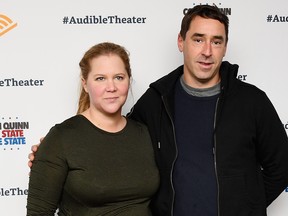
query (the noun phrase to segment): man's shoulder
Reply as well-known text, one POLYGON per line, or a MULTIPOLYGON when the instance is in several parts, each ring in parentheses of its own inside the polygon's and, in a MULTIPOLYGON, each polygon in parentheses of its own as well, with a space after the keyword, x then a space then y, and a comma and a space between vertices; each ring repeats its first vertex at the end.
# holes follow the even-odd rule
POLYGON ((149 89, 144 93, 148 95, 152 93, 153 95, 153 91, 157 92, 158 94, 163 95, 169 94, 169 92, 173 91, 176 83, 182 75, 183 73, 183 65, 180 66, 171 72, 164 76, 160 78, 154 82, 149 85, 149 89))
POLYGON ((255 85, 251 83, 242 81, 237 79, 237 83, 238 82, 241 89, 246 92, 253 94, 253 93, 256 94, 265 94, 265 92, 261 89, 255 85))

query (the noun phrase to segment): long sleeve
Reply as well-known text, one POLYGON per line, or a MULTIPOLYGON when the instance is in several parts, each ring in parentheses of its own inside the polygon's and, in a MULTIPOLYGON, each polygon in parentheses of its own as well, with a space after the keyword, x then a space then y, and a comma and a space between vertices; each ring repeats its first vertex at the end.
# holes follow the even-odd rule
POLYGON ((258 155, 262 168, 262 173, 264 180, 266 196, 267 206, 273 202, 283 191, 287 187, 288 183, 288 140, 287 135, 278 115, 270 100, 266 96, 266 102, 262 103, 260 108, 256 114, 258 119, 257 123, 259 127, 257 133, 259 138, 258 147, 258 155))
POLYGON ((35 159, 32 166, 29 184, 29 189, 27 205, 27 216, 32 216, 36 215, 39 216, 43 215, 47 216, 49 215, 54 216, 55 211, 58 207, 59 202, 68 170, 68 167, 64 156, 63 155, 63 146, 61 143, 61 137, 59 133, 55 127, 50 130, 50 131, 45 138, 41 144, 35 156, 35 159))

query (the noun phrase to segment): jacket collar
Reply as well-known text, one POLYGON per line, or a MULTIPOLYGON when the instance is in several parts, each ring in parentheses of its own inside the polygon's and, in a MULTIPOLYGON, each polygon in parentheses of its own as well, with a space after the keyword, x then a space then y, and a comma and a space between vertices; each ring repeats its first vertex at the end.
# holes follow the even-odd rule
MULTIPOLYGON (((183 65, 181 65, 173 71, 168 74, 165 76, 150 84, 150 87, 156 90, 160 94, 165 96, 170 94, 174 92, 174 88, 176 84, 177 81, 183 73, 183 65)), ((231 64, 227 61, 223 61, 220 68, 221 86, 221 90, 225 90, 227 91, 233 87, 237 79, 236 79, 238 71, 239 66, 236 64, 231 64)))
POLYGON ((238 80, 237 78, 238 70, 239 66, 236 64, 230 64, 229 62, 225 61, 223 62, 222 63, 220 68, 221 86, 221 91, 226 90, 226 92, 228 92, 232 90, 232 89, 235 85, 238 80))

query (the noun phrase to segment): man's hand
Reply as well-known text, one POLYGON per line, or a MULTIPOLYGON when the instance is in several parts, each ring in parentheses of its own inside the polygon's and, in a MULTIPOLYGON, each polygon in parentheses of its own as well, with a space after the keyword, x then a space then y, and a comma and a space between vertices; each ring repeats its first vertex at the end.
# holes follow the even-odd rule
POLYGON ((35 158, 35 155, 34 155, 37 151, 40 144, 36 144, 38 145, 34 145, 31 147, 31 151, 33 152, 29 153, 28 158, 29 158, 28 165, 30 168, 32 167, 34 158, 35 158))
POLYGON ((37 152, 38 148, 42 141, 43 141, 44 137, 43 136, 40 140, 40 143, 38 144, 33 145, 31 148, 31 153, 29 153, 28 157, 29 161, 28 162, 28 166, 31 168, 33 164, 33 161, 35 157, 35 153, 37 152))

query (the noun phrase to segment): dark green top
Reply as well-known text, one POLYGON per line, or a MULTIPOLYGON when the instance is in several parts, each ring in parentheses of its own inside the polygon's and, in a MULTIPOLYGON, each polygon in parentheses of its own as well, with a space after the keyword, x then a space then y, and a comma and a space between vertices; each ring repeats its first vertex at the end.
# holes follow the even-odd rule
POLYGON ((88 119, 81 115, 77 115, 52 128, 41 144, 35 158, 31 171, 27 208, 27 215, 48 216, 52 216, 59 206, 59 215, 80 216, 92 216, 101 215, 110 216, 114 215, 125 216, 147 216, 151 215, 149 208, 150 197, 156 192, 159 184, 159 174, 154 159, 154 155, 150 138, 147 128, 143 125, 127 118, 127 123, 124 129, 119 132, 111 133, 102 130, 93 125, 88 119))

